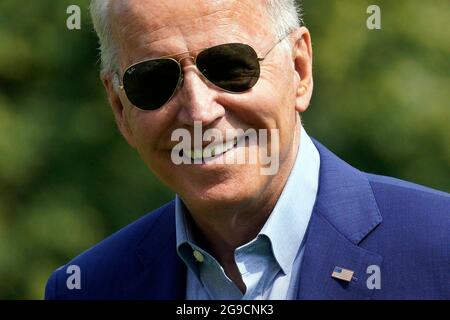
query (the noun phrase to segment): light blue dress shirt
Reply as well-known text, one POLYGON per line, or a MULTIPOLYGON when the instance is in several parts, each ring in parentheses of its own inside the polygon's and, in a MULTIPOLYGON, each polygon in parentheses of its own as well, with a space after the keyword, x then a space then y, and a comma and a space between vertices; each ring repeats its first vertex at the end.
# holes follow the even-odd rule
POLYGON ((236 263, 246 287, 244 295, 233 282, 228 278, 223 269, 216 259, 196 244, 188 221, 185 216, 188 212, 181 199, 177 196, 175 205, 177 252, 187 266, 186 299, 193 300, 200 299, 204 300, 211 299, 253 300, 270 299, 289 300, 296 299, 301 262, 304 250, 303 241, 317 195, 320 163, 320 156, 315 146, 302 126, 300 137, 300 142, 295 162, 284 188, 271 214, 256 238, 235 250, 235 257, 236 263))

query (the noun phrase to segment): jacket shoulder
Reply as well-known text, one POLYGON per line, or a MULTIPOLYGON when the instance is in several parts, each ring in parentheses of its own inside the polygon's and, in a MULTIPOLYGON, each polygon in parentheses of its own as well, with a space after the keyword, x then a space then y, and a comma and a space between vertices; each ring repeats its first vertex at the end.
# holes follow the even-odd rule
POLYGON ((387 176, 373 174, 369 173, 365 173, 368 179, 371 184, 376 185, 382 186, 386 188, 391 188, 405 191, 406 192, 420 192, 427 193, 431 195, 441 196, 445 198, 450 199, 450 194, 445 192, 421 185, 407 181, 387 176))
POLYGON ((428 227, 437 230, 447 228, 444 232, 450 232, 450 194, 437 190, 413 183, 390 177, 382 176, 371 174, 366 174, 372 188, 377 204, 379 208, 385 224, 390 221, 394 221, 400 226, 415 226, 415 228, 410 228, 410 232, 428 227))
POLYGON ((117 274, 121 274, 125 279, 129 273, 130 275, 137 271, 140 266, 136 252, 136 247, 167 210, 173 210, 174 200, 147 214, 130 224, 119 230, 110 236, 79 255, 53 272, 48 280, 45 290, 45 299, 89 299, 98 297, 111 296, 111 292, 119 292, 123 286, 121 279, 117 279, 117 274), (68 284, 70 276, 76 272, 80 272, 81 276, 81 290, 68 289, 68 284), (83 288, 83 283, 90 283, 90 287, 95 288, 95 292, 83 288))
POLYGON ((377 204, 383 221, 361 244, 365 248, 376 252, 382 256, 383 284, 379 296, 388 299, 397 298, 400 287, 402 298, 416 299, 420 297, 431 299, 446 299, 450 298, 450 292, 448 284, 450 280, 449 266, 450 262, 450 194, 412 183, 393 178, 367 174, 377 204))
POLYGON ((384 206, 388 205, 393 209, 407 209, 408 213, 415 214, 422 212, 433 213, 427 217, 431 219, 438 216, 449 219, 450 217, 450 194, 414 183, 390 177, 377 175, 366 173, 368 179, 374 193, 376 199, 379 206, 384 206))

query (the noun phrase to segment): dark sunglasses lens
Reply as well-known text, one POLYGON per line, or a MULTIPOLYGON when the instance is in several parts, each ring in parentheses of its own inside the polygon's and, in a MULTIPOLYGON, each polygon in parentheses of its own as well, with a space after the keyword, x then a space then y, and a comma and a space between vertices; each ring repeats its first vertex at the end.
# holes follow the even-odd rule
POLYGON ((196 60, 197 66, 200 71, 209 81, 221 88, 233 92, 243 92, 248 90, 254 86, 259 79, 260 71, 260 67, 258 57, 253 48, 247 45, 238 43, 230 43, 217 46, 210 48, 202 52, 198 55, 196 60))
POLYGON ((126 70, 123 79, 124 89, 129 100, 134 105, 145 110, 154 110, 159 108, 165 104, 172 96, 177 87, 180 76, 180 68, 176 61, 169 59, 156 59, 142 62, 133 66, 126 70))

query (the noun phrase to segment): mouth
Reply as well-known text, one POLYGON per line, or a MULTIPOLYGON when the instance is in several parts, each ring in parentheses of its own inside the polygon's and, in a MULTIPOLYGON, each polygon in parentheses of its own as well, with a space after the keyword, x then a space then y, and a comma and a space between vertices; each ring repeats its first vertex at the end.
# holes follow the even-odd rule
POLYGON ((212 144, 209 145, 204 148, 199 148, 193 149, 181 150, 181 156, 185 156, 193 161, 197 161, 201 160, 203 162, 201 163, 211 160, 215 159, 219 157, 233 149, 246 137, 244 136, 240 137, 236 137, 232 139, 225 142, 212 144))

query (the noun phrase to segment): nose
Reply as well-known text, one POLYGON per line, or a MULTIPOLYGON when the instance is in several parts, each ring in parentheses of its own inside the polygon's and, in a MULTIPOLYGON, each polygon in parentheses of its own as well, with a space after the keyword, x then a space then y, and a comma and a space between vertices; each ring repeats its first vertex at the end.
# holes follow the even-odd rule
POLYGON ((200 121, 204 127, 210 125, 216 120, 224 116, 225 112, 224 107, 217 102, 216 99, 218 92, 210 84, 209 85, 192 62, 187 65, 182 66, 183 72, 183 82, 178 94, 177 98, 180 108, 177 117, 179 122, 187 126, 193 126, 195 121, 200 121))

